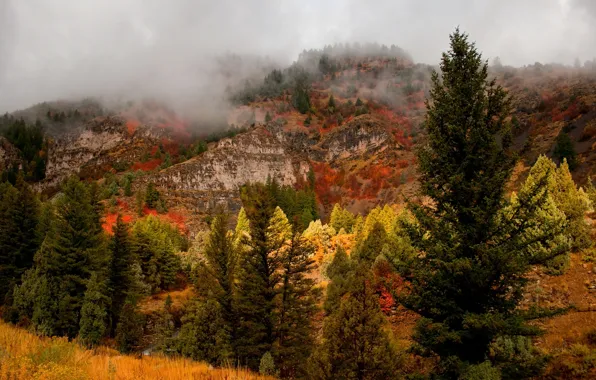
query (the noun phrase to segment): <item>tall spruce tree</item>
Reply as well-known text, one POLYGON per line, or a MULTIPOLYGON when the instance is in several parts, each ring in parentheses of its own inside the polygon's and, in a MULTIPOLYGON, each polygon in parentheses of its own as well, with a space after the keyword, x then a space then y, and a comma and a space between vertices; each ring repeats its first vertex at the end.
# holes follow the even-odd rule
POLYGON ((246 365, 255 370, 258 369, 260 360, 264 353, 270 351, 274 340, 274 322, 273 317, 274 303, 279 265, 279 257, 272 255, 270 249, 272 248, 267 238, 270 222, 275 210, 275 201, 265 185, 259 184, 250 184, 242 187, 241 194, 243 206, 250 224, 250 239, 247 243, 248 248, 242 259, 241 265, 240 282, 238 287, 237 306, 239 320, 238 337, 236 341, 236 348, 241 365, 246 365))
POLYGON ((129 234, 127 226, 123 221, 120 213, 117 218, 113 236, 110 243, 110 254, 111 252, 108 284, 111 301, 110 314, 110 334, 114 335, 119 320, 119 316, 123 306, 133 287, 134 277, 133 279, 132 267, 134 260, 129 234))
POLYGON ((36 196, 20 175, 16 181, 16 188, 8 183, 0 183, 0 305, 11 303, 13 286, 20 284, 21 277, 25 271, 32 267, 34 255, 40 244, 40 240, 37 234, 37 227, 40 216, 40 205, 36 196))
POLYGON ((211 229, 205 245, 203 256, 205 260, 199 265, 198 272, 201 281, 198 290, 202 296, 193 307, 191 313, 185 317, 177 344, 179 352, 195 359, 207 361, 213 364, 223 364, 235 359, 233 343, 236 337, 237 315, 234 300, 236 289, 238 254, 237 245, 232 234, 228 230, 228 215, 220 214, 215 216, 211 224, 211 229))
POLYGON ((346 294, 339 300, 340 304, 324 321, 322 341, 310 357, 308 365, 309 379, 368 379, 372 380, 398 378, 399 371, 396 351, 384 329, 385 322, 384 317, 380 309, 379 300, 371 280, 372 275, 368 263, 358 261, 348 275, 346 284, 346 294))
POLYGON ((87 285, 83 304, 81 310, 79 337, 83 343, 90 346, 94 346, 100 343, 101 339, 105 336, 108 330, 108 312, 110 299, 107 295, 108 290, 104 280, 99 277, 97 273, 93 273, 87 285))
POLYGON ((285 248, 281 260, 282 273, 281 284, 276 301, 276 337, 272 352, 275 358, 282 378, 300 378, 306 374, 305 364, 311 353, 314 341, 312 319, 317 309, 316 304, 317 295, 314 290, 315 280, 309 276, 314 267, 314 262, 312 258, 315 250, 311 243, 299 234, 294 234, 285 248))
POLYGON ((35 328, 48 335, 66 335, 72 338, 78 334, 80 313, 88 281, 92 272, 103 268, 105 252, 103 234, 97 222, 95 213, 87 187, 75 177, 70 177, 63 186, 61 196, 56 200, 54 222, 35 257, 35 265, 14 295, 19 297, 20 305, 31 305, 30 309, 26 306, 23 311, 30 311, 32 315, 27 315, 32 321, 35 328))
POLYGON ((531 193, 524 195, 513 213, 503 213, 506 203, 504 192, 516 160, 511 148, 511 135, 508 120, 512 104, 506 92, 492 80, 487 81, 487 64, 465 34, 458 30, 450 36, 452 48, 441 57, 441 77, 435 72, 432 76, 431 100, 427 101, 426 131, 429 138, 418 154, 421 177, 421 193, 432 201, 422 205, 409 205, 417 222, 403 224, 413 245, 420 252, 402 274, 410 281, 410 292, 401 299, 405 306, 421 315, 413 337, 420 353, 439 356, 437 372, 440 378, 468 378, 489 356, 489 345, 500 336, 532 335, 538 332, 538 328, 529 326, 526 321, 536 316, 518 308, 526 281, 524 274, 530 270, 530 265, 543 263, 561 252, 532 257, 528 250, 537 240, 548 247, 548 241, 561 232, 556 230, 538 231, 533 241, 528 241, 526 232, 536 227, 536 215, 548 198, 544 183, 537 184, 531 193))

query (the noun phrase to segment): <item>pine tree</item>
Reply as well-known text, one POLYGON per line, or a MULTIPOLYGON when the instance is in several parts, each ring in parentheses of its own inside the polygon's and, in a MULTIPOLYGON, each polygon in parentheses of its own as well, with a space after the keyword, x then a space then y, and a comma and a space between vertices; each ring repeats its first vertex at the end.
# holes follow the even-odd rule
POLYGON ((585 215, 589 208, 590 204, 589 198, 585 194, 582 189, 579 189, 573 180, 570 172, 570 168, 565 158, 562 163, 556 171, 556 190, 554 193, 554 199, 559 209, 564 212, 568 222, 566 232, 572 239, 572 249, 577 250, 590 247, 592 243, 590 235, 590 229, 584 219, 585 215))
POLYGON ((557 138, 556 144, 555 148, 553 152, 553 156, 558 159, 562 163, 564 159, 567 161, 570 170, 574 170, 578 165, 577 154, 574 147, 571 139, 567 133, 561 132, 557 138))
POLYGON ((110 249, 111 255, 109 273, 109 292, 111 300, 110 316, 111 321, 110 332, 114 334, 119 320, 119 316, 122 308, 133 287, 134 280, 132 270, 133 261, 134 263, 132 248, 129 236, 129 231, 120 214, 119 213, 114 230, 114 234, 110 243, 110 249))
POLYGON ((227 363, 229 359, 234 359, 233 343, 230 334, 229 326, 226 322, 226 316, 220 305, 213 299, 208 299, 204 301, 196 301, 192 303, 188 311, 182 318, 182 326, 175 344, 177 352, 185 356, 198 360, 219 365, 223 365, 227 363))
POLYGON ((92 272, 105 267, 104 243, 102 230, 100 229, 87 187, 74 176, 67 180, 62 188, 62 195, 56 202, 56 214, 53 220, 53 224, 35 257, 35 266, 31 270, 33 274, 27 277, 30 281, 21 285, 22 289, 18 292, 20 297, 32 297, 28 300, 20 300, 21 304, 33 304, 30 317, 35 327, 50 335, 66 335, 73 338, 78 333, 80 313, 88 281, 92 272))
POLYGON ((373 226, 372 229, 364 239, 360 238, 354 250, 354 257, 360 261, 365 263, 371 267, 375 260, 383 251, 385 244, 387 244, 388 240, 387 234, 383 226, 380 222, 376 222, 373 226))
POLYGON ((148 208, 154 209, 158 206, 160 199, 160 194, 156 188, 154 183, 150 182, 147 187, 145 194, 145 198, 144 201, 148 208))
POLYGON ((336 107, 335 99, 334 98, 332 93, 329 99, 327 107, 330 112, 332 113, 335 111, 336 107))
MULTIPOLYGON (((421 177, 421 193, 433 201, 423 205, 409 205, 416 221, 404 225, 413 246, 420 252, 402 274, 410 283, 410 293, 401 299, 405 306, 421 315, 413 337, 420 353, 439 356, 438 372, 445 378, 457 378, 470 367, 484 362, 488 356, 489 346, 498 336, 535 334, 538 330, 525 322, 532 317, 518 308, 526 281, 523 277, 532 264, 541 264, 561 252, 532 258, 529 252, 533 242, 527 240, 527 233, 536 226, 535 218, 548 196, 543 182, 530 194, 524 195, 513 215, 504 213, 504 191, 515 163, 515 156, 512 152, 510 126, 507 120, 511 110, 509 95, 493 81, 487 81, 487 66, 467 36, 457 30, 451 37, 451 50, 443 55, 440 67, 442 78, 435 72, 432 76, 431 101, 427 102, 426 128, 428 141, 418 154, 421 177)), ((542 242, 546 247, 559 230, 547 230, 536 234, 534 242, 542 242)))
POLYGON ((139 345, 143 336, 145 321, 143 315, 138 310, 138 306, 135 300, 129 297, 126 301, 122 309, 116 331, 115 339, 119 350, 125 353, 133 351, 138 348, 139 345))
POLYGON ((84 344, 91 346, 97 345, 106 334, 108 330, 108 311, 110 300, 107 295, 107 288, 104 281, 99 278, 97 273, 93 273, 87 285, 87 289, 85 293, 84 300, 81 310, 79 337, 84 344))
POLYGON ((348 288, 347 284, 348 280, 348 275, 352 269, 352 264, 346 252, 340 244, 335 253, 332 261, 326 269, 326 275, 331 281, 327 287, 327 290, 324 307, 325 310, 328 316, 334 311, 338 310, 343 296, 348 292, 348 288))
POLYGON ((20 280, 25 271, 33 266, 33 257, 40 244, 37 228, 40 216, 40 207, 38 199, 20 175, 16 183, 16 188, 8 183, 0 183, 0 306, 12 298, 12 290, 14 286, 20 284, 20 280))
POLYGON ((314 267, 314 262, 312 258, 315 249, 308 241, 299 234, 294 234, 284 251, 281 258, 282 275, 279 293, 276 298, 276 337, 272 352, 277 361, 280 374, 282 378, 298 378, 305 375, 305 363, 311 353, 313 342, 313 328, 312 321, 316 308, 316 294, 313 290, 315 285, 314 279, 308 277, 314 267))
POLYGON ((194 315, 187 318, 182 328, 185 335, 181 337, 178 345, 181 353, 189 355, 196 359, 206 360, 214 364, 222 364, 235 357, 232 344, 236 337, 237 315, 234 301, 236 290, 238 252, 233 235, 227 231, 228 219, 227 215, 220 214, 215 216, 211 224, 211 230, 204 249, 204 261, 200 264, 198 271, 201 282, 199 289, 203 299, 199 305, 195 306, 194 315), (215 334, 217 339, 209 343, 196 341, 198 339, 204 339, 210 334, 215 334), (205 321, 203 317, 216 317, 217 321, 205 321), (216 352, 206 352, 209 347, 213 348, 216 352), (201 325, 187 326, 188 323, 201 325), (204 344, 204 349, 196 347, 204 344), (215 327, 221 331, 214 331, 215 327))
POLYGON ((239 265, 242 269, 238 289, 237 306, 239 321, 238 338, 236 342, 236 347, 240 360, 241 365, 247 365, 253 369, 258 369, 259 361, 264 353, 271 350, 274 339, 274 322, 273 318, 274 300, 276 292, 275 287, 278 281, 279 258, 269 252, 272 247, 267 238, 271 218, 275 211, 273 198, 265 185, 259 184, 245 185, 240 192, 245 212, 250 222, 250 240, 247 244, 249 248, 239 265))
POLYGON ((383 328, 385 323, 383 314, 380 309, 379 302, 370 280, 371 274, 365 263, 358 263, 353 271, 349 275, 347 286, 349 290, 346 295, 341 299, 339 308, 335 310, 324 321, 322 341, 309 360, 309 379, 383 379, 396 378, 398 373, 396 352, 383 328))

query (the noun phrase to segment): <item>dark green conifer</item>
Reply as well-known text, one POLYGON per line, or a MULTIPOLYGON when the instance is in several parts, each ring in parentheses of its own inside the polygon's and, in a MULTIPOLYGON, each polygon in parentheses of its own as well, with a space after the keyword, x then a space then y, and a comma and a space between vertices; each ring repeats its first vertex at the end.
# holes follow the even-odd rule
POLYGON ((20 284, 21 277, 25 271, 32 267, 34 255, 40 244, 37 228, 40 216, 40 205, 36 196, 20 175, 14 187, 8 183, 0 183, 0 306, 11 299, 13 287, 20 284))
POLYGON ((529 242, 524 238, 529 230, 535 228, 536 213, 546 201, 545 183, 539 184, 522 200, 513 212, 505 212, 505 188, 517 159, 511 149, 512 140, 509 119, 512 104, 506 92, 492 80, 487 80, 488 66, 466 35, 457 30, 451 37, 451 49, 441 57, 441 77, 435 72, 432 76, 431 101, 426 102, 428 111, 425 124, 428 141, 418 153, 422 195, 433 200, 423 205, 410 205, 417 222, 403 222, 414 248, 419 252, 402 273, 410 283, 410 293, 401 299, 405 306, 421 315, 413 337, 421 354, 439 356, 438 373, 444 378, 461 378, 489 358, 489 346, 498 336, 534 335, 538 329, 527 324, 528 313, 518 308, 526 281, 524 276, 533 263, 539 264, 559 254, 555 252, 535 260, 528 252, 528 246, 539 241, 549 247, 549 240, 561 232, 553 230, 533 232, 536 239, 529 242))
POLYGON ((133 285, 134 280, 132 270, 132 266, 134 262, 132 247, 127 226, 122 219, 122 217, 119 213, 113 230, 114 234, 109 245, 111 255, 110 259, 109 278, 109 293, 111 298, 110 319, 111 319, 110 332, 114 335, 119 319, 120 313, 133 285))
POLYGON ((91 346, 95 346, 99 344, 101 340, 106 334, 108 330, 108 311, 110 300, 107 294, 108 291, 104 281, 100 279, 97 273, 93 273, 87 285, 87 289, 85 293, 84 300, 81 310, 79 337, 84 344, 91 346))

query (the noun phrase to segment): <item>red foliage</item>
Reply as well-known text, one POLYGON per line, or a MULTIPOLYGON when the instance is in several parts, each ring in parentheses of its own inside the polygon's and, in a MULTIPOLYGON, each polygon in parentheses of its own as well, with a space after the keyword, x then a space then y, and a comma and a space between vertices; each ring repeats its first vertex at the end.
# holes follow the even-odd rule
MULTIPOLYGON (((104 218, 104 222, 102 223, 102 227, 107 234, 112 235, 113 233, 113 227, 115 226, 117 219, 118 213, 108 213, 104 218)), ((132 216, 127 214, 123 214, 122 219, 124 223, 129 223, 133 220, 132 216)))
POLYGON ((178 155, 179 149, 179 142, 170 139, 164 138, 161 139, 161 144, 163 147, 164 151, 168 153, 172 156, 174 156, 178 155))
POLYGON ((140 124, 140 122, 136 120, 132 119, 134 120, 128 120, 126 124, 127 130, 129 135, 132 136, 140 124))
POLYGON ((132 171, 138 171, 136 170, 147 171, 151 171, 155 169, 161 165, 162 163, 162 159, 153 159, 146 162, 135 162, 131 168, 132 171))
POLYGON ((331 204, 339 202, 341 199, 341 195, 337 188, 337 184, 342 183, 343 181, 343 173, 337 171, 331 168, 328 163, 320 162, 313 162, 311 163, 315 176, 315 192, 319 201, 324 204, 331 204))

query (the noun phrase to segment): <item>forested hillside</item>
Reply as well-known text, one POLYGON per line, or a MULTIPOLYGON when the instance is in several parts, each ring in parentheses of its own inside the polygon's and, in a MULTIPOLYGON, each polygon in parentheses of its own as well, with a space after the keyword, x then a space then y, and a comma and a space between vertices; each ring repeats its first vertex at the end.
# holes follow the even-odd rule
POLYGON ((596 280, 593 276, 596 194, 591 178, 596 110, 596 73, 591 65, 572 68, 538 64, 523 68, 504 67, 497 61, 489 66, 467 35, 456 29, 438 67, 416 64, 400 47, 375 45, 344 45, 303 52, 293 66, 275 70, 228 93, 235 106, 224 126, 195 126, 159 101, 132 101, 111 110, 94 101, 43 103, 0 119, 0 295, 0 378, 228 378, 345 379, 587 379, 596 376, 596 280))

